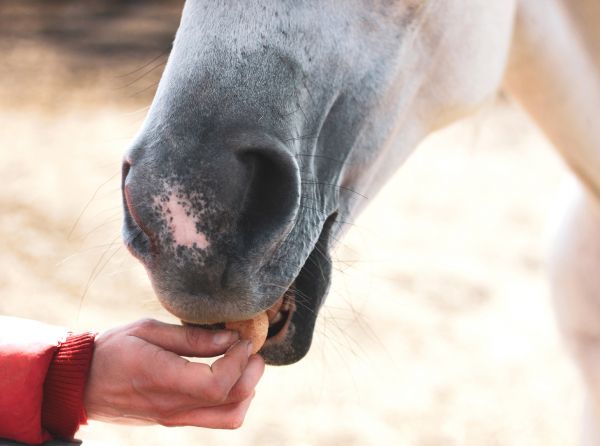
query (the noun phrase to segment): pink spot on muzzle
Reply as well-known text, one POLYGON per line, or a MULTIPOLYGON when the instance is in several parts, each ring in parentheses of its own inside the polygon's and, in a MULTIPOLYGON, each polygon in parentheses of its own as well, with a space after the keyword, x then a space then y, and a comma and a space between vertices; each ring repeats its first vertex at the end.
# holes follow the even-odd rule
POLYGON ((176 245, 192 248, 207 249, 210 244, 205 233, 197 229, 200 219, 194 211, 190 202, 172 190, 168 195, 169 199, 165 202, 156 200, 167 222, 174 241, 176 245))

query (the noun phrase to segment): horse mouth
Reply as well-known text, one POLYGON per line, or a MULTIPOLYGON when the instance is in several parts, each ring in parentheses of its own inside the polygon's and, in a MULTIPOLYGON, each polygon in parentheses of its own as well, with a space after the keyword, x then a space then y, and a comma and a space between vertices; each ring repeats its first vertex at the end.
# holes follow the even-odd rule
MULTIPOLYGON (((268 329, 266 339, 259 352, 260 353, 266 348, 275 347, 284 341, 290 331, 290 327, 293 314, 296 310, 296 291, 293 284, 274 304, 265 311, 268 321, 268 329)), ((210 324, 199 324, 183 321, 182 324, 213 330, 223 329, 226 328, 226 322, 210 324)))
MULTIPOLYGON (((304 357, 310 348, 318 312, 330 286, 331 276, 331 260, 328 249, 331 228, 335 219, 335 214, 325 222, 319 238, 296 278, 288 288, 270 307, 263 311, 267 313, 269 325, 266 340, 258 352, 265 360, 267 364, 276 365, 288 365, 298 361, 304 357)), ((204 328, 213 329, 225 329, 225 322, 215 324, 189 324, 204 328)))
POLYGON ((289 331, 290 326, 293 314, 296 310, 296 291, 293 284, 276 302, 273 306, 266 311, 269 323, 266 341, 262 348, 267 348, 271 345, 276 345, 284 340, 289 331))

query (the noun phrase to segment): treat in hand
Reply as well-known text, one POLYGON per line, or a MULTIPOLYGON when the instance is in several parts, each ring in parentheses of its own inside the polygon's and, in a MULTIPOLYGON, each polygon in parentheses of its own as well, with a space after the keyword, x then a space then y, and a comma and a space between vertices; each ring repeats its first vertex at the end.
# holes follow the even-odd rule
POLYGON ((269 322, 267 312, 262 312, 252 319, 241 321, 234 321, 225 323, 225 328, 229 330, 236 331, 240 334, 240 339, 249 340, 252 342, 253 347, 252 354, 257 353, 263 345, 267 337, 269 325, 269 322))

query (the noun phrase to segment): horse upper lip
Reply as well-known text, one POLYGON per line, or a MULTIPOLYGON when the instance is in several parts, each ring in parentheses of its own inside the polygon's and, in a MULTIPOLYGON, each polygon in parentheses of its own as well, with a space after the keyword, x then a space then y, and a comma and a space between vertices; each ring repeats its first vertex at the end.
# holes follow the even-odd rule
MULTIPOLYGON (((266 311, 269 322, 269 330, 266 342, 275 343, 282 341, 285 337, 292 315, 295 310, 295 305, 294 288, 293 285, 271 306, 266 311)), ((223 329, 226 321, 213 324, 198 324, 193 322, 181 320, 184 325, 188 325, 195 326, 206 329, 223 329)))

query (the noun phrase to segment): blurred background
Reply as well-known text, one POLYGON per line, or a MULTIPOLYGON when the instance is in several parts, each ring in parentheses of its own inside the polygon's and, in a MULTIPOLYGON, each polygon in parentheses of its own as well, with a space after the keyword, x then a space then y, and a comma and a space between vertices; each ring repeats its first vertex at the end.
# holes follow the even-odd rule
MULTIPOLYGON (((300 364, 282 368, 268 367, 244 426, 236 432, 184 428, 125 427, 93 422, 79 432, 85 446, 174 444, 290 446, 319 445, 545 445, 573 445, 578 427, 581 393, 576 370, 571 365, 555 329, 544 272, 547 221, 552 220, 566 173, 562 162, 524 114, 504 99, 497 99, 477 115, 428 138, 378 197, 368 197, 370 204, 336 252, 334 286, 319 321, 312 351, 300 364)), ((38 1, 2 0, 0 8, 0 313, 34 318, 79 329, 103 329, 148 316, 171 322, 172 318, 158 306, 142 267, 121 247, 119 178, 122 154, 142 121, 160 77, 179 18, 182 1, 138 0, 38 1)))

